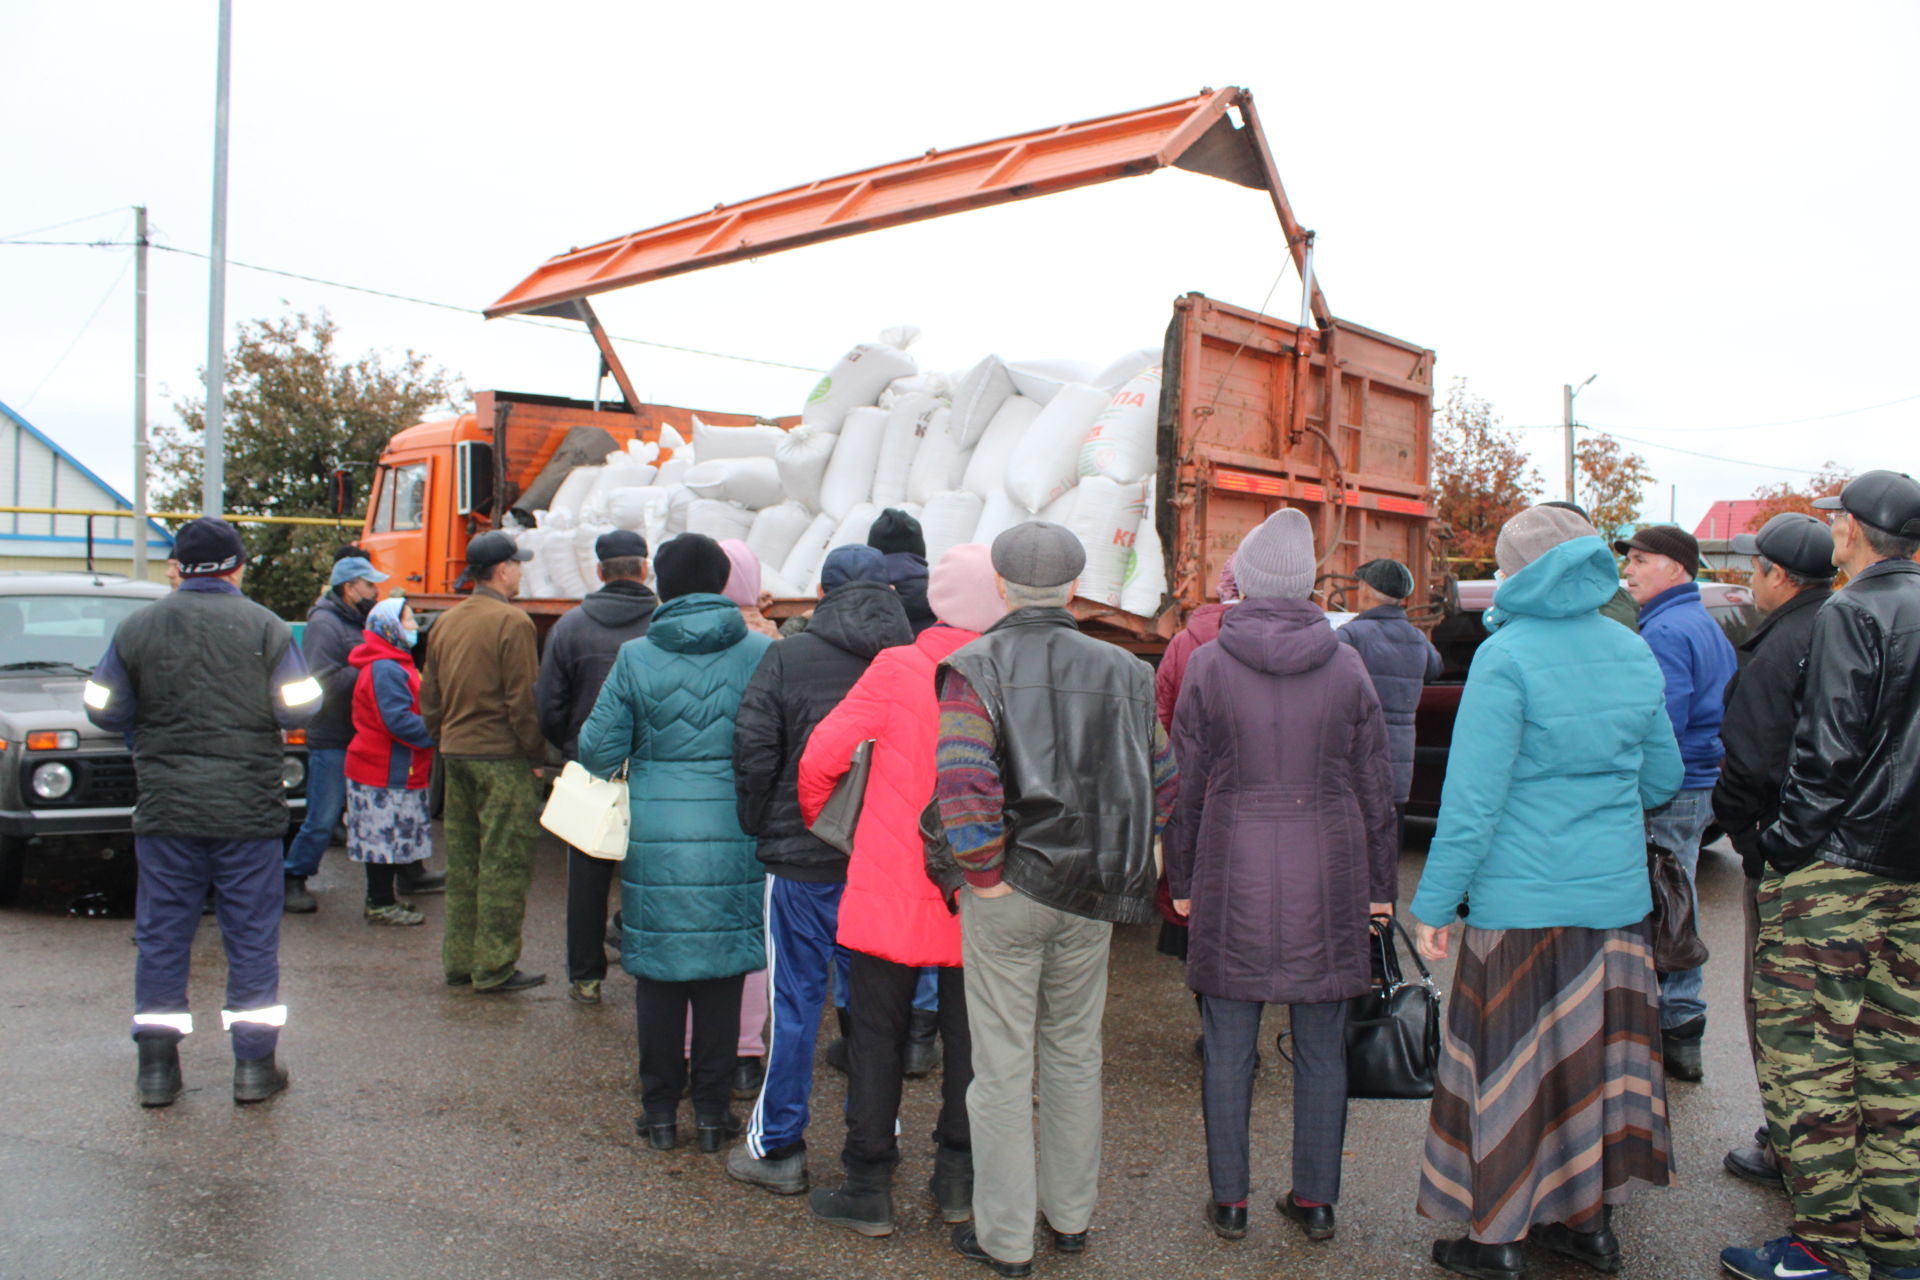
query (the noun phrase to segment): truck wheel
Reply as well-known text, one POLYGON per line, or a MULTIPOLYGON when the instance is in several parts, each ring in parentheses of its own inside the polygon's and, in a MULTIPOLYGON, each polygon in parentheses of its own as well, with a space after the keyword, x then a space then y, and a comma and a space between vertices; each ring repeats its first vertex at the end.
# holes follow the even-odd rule
POLYGON ((11 905, 16 902, 23 884, 26 861, 26 840, 14 837, 0 836, 0 905, 11 905))

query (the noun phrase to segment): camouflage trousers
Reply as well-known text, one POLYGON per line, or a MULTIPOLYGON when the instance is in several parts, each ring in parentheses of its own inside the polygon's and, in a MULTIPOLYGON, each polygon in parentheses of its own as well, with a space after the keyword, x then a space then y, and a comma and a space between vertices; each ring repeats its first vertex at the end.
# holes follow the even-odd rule
POLYGON ((1920 886, 1816 861, 1785 875, 1770 874, 1760 888, 1753 982, 1763 1098, 1770 1135, 1792 1202, 1793 1232, 1859 1280, 1867 1280, 1871 1267, 1893 1268, 1920 1265, 1920 947, 1920 886))
POLYGON ((539 787, 527 760, 445 758, 444 830, 447 849, 447 875, 442 963, 449 980, 470 977, 477 990, 499 985, 513 974, 520 953, 522 924, 538 833, 539 787))

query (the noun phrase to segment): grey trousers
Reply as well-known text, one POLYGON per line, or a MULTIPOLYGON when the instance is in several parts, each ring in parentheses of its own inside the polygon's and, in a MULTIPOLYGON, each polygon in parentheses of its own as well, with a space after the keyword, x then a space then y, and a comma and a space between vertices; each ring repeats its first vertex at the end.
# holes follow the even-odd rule
POLYGON ((1111 924, 1053 909, 1016 892, 985 900, 965 888, 959 894, 966 995, 973 1041, 974 1078, 967 1095, 974 1164, 973 1212, 978 1242, 992 1258, 1011 1263, 1031 1260, 1036 1209, 1056 1232, 1073 1233, 1087 1230, 1097 1194, 1102 1138, 1102 1025, 1107 992, 1111 924))
MULTIPOLYGON (((1330 1205, 1338 1201, 1347 1104, 1345 1030, 1347 1001, 1290 1005, 1293 1070, 1292 1191, 1300 1198, 1330 1205)), ((1249 1125, 1256 1050, 1264 1004, 1202 996, 1205 1051, 1203 1102, 1212 1197, 1217 1204, 1239 1204, 1249 1197, 1249 1125)))

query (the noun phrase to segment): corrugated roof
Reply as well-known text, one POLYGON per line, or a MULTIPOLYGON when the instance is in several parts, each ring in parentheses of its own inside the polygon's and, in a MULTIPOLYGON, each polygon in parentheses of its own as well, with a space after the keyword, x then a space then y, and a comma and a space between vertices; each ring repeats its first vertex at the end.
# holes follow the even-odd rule
POLYGON ((1754 520, 1764 504, 1760 498, 1716 501, 1694 530, 1694 536, 1701 541, 1723 541, 1750 530, 1754 520))
MULTIPOLYGON (((69 451, 14 410, 4 402, 0 400, 0 413, 49 449, 64 463, 72 468, 110 497, 114 506, 124 508, 131 514, 133 503, 88 467, 69 451)), ((150 518, 147 522, 154 533, 170 547, 173 541, 172 531, 150 518)))

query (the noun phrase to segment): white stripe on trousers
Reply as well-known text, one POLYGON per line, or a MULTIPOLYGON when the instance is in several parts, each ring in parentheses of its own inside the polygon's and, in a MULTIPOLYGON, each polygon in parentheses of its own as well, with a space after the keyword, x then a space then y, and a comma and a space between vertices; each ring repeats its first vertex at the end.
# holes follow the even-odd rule
MULTIPOLYGON (((763 934, 765 945, 768 997, 768 1021, 765 1044, 767 1065, 771 1067, 772 1051, 778 1033, 777 996, 777 957, 771 918, 774 876, 767 874, 763 894, 763 934)), ((751 1155, 757 1158, 764 1158, 765 1152, 762 1142, 764 1131, 763 1111, 767 1076, 763 1073, 762 1089, 756 1099, 747 1127, 746 1144, 751 1155)))

